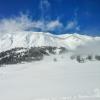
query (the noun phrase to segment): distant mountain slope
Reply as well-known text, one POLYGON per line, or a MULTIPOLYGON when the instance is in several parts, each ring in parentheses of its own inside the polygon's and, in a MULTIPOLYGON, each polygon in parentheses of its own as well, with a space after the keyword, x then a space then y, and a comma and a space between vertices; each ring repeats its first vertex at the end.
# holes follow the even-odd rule
POLYGON ((48 56, 52 55, 61 54, 69 52, 71 53, 71 59, 74 59, 78 61, 79 62, 84 62, 88 60, 91 61, 96 60, 100 60, 100 45, 99 47, 100 41, 100 37, 94 37, 90 36, 82 35, 76 33, 72 34, 56 35, 50 34, 52 33, 40 32, 27 32, 23 31, 25 32, 20 32, 8 33, 0 37, 0 65, 9 64, 15 64, 25 62, 38 61, 43 59, 45 57, 43 56, 48 56))
POLYGON ((8 50, 13 48, 22 47, 26 48, 35 47, 47 46, 56 47, 65 47, 65 48, 73 50, 74 49, 81 45, 83 45, 90 41, 100 40, 100 37, 94 37, 83 35, 75 34, 77 33, 72 34, 56 35, 50 34, 52 33, 40 32, 32 32, 28 31, 30 32, 22 31, 24 32, 20 32, 8 33, 0 37, 0 52, 8 50))

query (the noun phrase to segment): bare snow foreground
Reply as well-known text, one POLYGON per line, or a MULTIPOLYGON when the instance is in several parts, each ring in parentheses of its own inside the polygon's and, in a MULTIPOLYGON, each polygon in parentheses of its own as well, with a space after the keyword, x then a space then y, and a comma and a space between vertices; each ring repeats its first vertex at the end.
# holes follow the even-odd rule
POLYGON ((75 61, 71 60, 66 56, 68 55, 55 55, 53 56, 47 57, 42 61, 33 62, 29 63, 13 65, 7 65, 3 67, 0 68, 0 100, 100 100, 100 62, 98 61, 93 62, 79 63, 75 61))

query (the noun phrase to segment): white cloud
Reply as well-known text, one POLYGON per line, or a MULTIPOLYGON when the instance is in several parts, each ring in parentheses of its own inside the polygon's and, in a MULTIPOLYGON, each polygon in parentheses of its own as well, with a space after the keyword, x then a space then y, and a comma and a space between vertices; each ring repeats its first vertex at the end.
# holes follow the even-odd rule
POLYGON ((96 40, 94 41, 90 41, 85 44, 86 45, 80 46, 80 47, 76 49, 75 54, 93 54, 91 55, 96 54, 100 54, 100 40, 96 40))
POLYGON ((66 30, 74 30, 79 31, 80 30, 80 26, 78 22, 78 8, 74 10, 74 15, 72 20, 68 21, 67 25, 66 26, 66 30))
POLYGON ((80 27, 81 26, 77 25, 76 30, 79 31, 80 31, 80 27))
POLYGON ((59 20, 55 20, 47 21, 46 22, 41 20, 37 20, 36 22, 36 20, 32 20, 32 19, 27 16, 29 15, 22 15, 24 14, 20 15, 19 17, 15 17, 7 19, 4 19, 0 20, 0 33, 4 32, 7 33, 9 32, 12 33, 16 31, 23 31, 30 30, 34 31, 38 30, 43 31, 54 31, 58 28, 61 29, 59 28, 63 27, 63 25, 59 20))
MULTIPOLYGON (((30 16, 26 14, 22 14, 22 12, 20 16, 17 16, 12 18, 8 18, 0 19, 0 33, 8 33, 8 32, 12 33, 16 31, 24 31, 28 30, 37 31, 53 31, 64 32, 69 30, 73 30, 73 29, 77 31, 81 30, 80 29, 80 26, 78 25, 78 21, 75 19, 68 22, 67 25, 63 26, 65 25, 58 19, 52 20, 44 20, 46 19, 42 20, 41 18, 38 20, 33 20, 33 19, 29 17, 30 16)), ((49 3, 48 0, 44 0, 45 4, 47 4, 49 7, 49 3)))
POLYGON ((63 27, 63 24, 58 20, 49 21, 45 23, 46 22, 42 21, 38 20, 40 21, 34 21, 33 24, 33 28, 35 28, 39 29, 43 31, 54 31, 55 29, 63 27))
POLYGON ((49 8, 50 6, 50 4, 48 0, 41 0, 40 2, 40 6, 42 10, 44 7, 49 8))
POLYGON ((63 27, 63 25, 59 20, 55 20, 50 22, 47 24, 47 29, 50 30, 56 30, 54 29, 59 28, 63 27))
POLYGON ((40 21, 35 21, 31 22, 33 23, 33 26, 32 26, 34 30, 35 28, 38 29, 44 30, 45 28, 44 22, 43 22, 39 20, 40 21))
POLYGON ((72 21, 71 21, 67 23, 66 30, 68 30, 73 29, 76 25, 77 24, 72 21))
POLYGON ((0 20, 0 33, 3 32, 12 32, 17 31, 26 30, 32 27, 32 20, 30 18, 29 19, 27 15, 21 15, 21 16, 7 19, 4 19, 0 20))
POLYGON ((41 13, 40 19, 43 21, 49 18, 51 16, 49 16, 51 4, 50 3, 48 0, 40 0, 39 9, 40 7, 40 15, 41 13))
POLYGON ((79 31, 80 30, 80 26, 79 26, 77 21, 75 20, 73 21, 69 21, 66 26, 66 30, 74 30, 72 29, 79 31))

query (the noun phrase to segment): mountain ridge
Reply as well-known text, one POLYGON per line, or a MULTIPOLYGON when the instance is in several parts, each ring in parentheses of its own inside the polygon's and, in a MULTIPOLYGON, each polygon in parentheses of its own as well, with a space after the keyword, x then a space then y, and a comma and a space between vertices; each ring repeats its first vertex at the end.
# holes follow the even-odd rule
POLYGON ((100 37, 94 37, 85 35, 81 35, 77 33, 71 34, 55 35, 51 33, 47 32, 40 32, 24 31, 22 32, 20 31, 12 33, 8 33, 0 37, 0 52, 8 50, 13 48, 20 47, 28 48, 35 47, 47 46, 56 47, 64 47, 68 49, 73 50, 78 47, 78 46, 83 45, 89 42, 94 41, 100 40, 100 37))

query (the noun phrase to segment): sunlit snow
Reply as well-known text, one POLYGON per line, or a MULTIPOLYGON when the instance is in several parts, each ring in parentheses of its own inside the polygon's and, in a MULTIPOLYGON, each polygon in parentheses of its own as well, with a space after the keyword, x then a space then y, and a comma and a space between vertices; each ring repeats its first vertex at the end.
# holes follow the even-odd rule
POLYGON ((28 63, 19 64, 15 65, 6 65, 0 68, 0 100, 100 100, 100 62, 98 61, 93 62, 79 63, 75 61, 69 59, 68 54, 63 54, 65 55, 54 55, 46 57, 45 57, 43 61, 39 61, 28 63))

